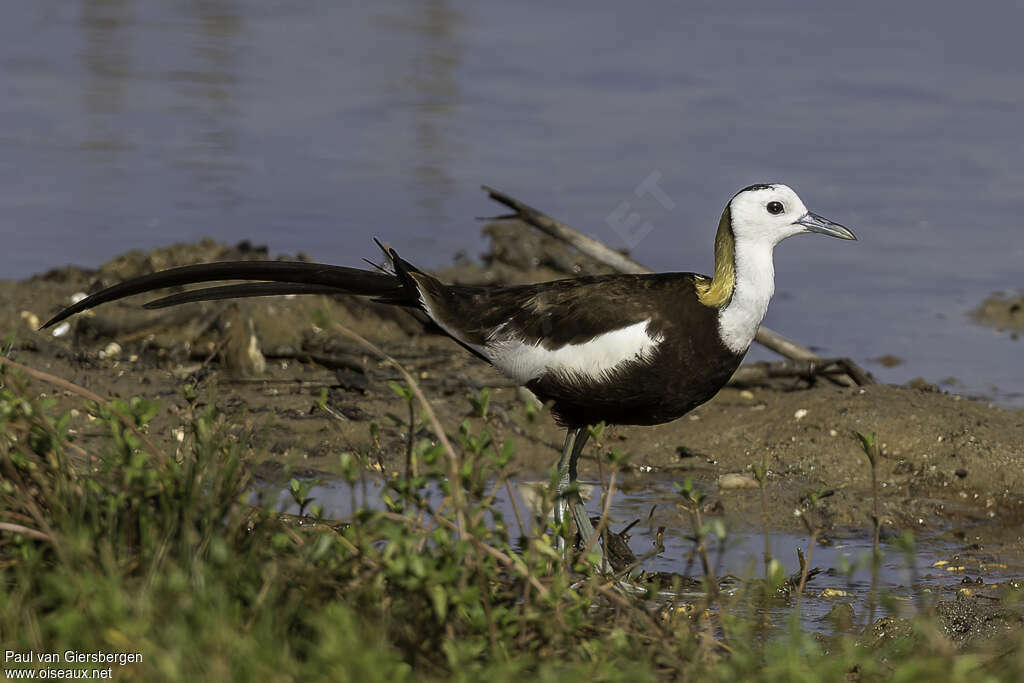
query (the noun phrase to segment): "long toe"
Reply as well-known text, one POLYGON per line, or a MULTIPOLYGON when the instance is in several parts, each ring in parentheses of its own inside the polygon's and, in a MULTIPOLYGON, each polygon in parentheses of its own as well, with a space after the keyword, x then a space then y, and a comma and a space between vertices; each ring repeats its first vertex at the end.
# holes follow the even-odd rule
POLYGON ((583 549, 589 548, 590 551, 603 552, 601 542, 592 540, 595 534, 595 530, 590 520, 585 507, 581 501, 578 500, 572 504, 571 509, 574 521, 578 531, 583 549))

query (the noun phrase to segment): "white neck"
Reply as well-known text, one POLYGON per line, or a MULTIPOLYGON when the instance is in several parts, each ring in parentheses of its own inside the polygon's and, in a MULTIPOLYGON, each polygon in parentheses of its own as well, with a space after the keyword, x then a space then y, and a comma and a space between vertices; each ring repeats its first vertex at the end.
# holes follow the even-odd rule
POLYGON ((774 289, 773 243, 766 241, 737 240, 735 244, 735 284, 730 301, 719 313, 719 328, 722 339, 726 346, 735 353, 744 354, 750 345, 765 314, 774 289))

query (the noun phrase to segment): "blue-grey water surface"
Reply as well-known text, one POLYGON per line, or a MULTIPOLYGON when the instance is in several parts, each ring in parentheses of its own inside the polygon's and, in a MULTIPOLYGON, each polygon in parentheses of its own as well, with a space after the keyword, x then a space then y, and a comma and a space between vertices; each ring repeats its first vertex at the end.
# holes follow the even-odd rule
MULTIPOLYGON (((874 590, 889 599, 877 615, 911 616, 924 601, 947 600, 961 584, 980 578, 989 584, 1016 577, 1017 561, 992 554, 989 563, 961 554, 962 546, 943 538, 924 535, 916 539, 914 552, 907 552, 887 543, 882 545, 882 558, 875 587, 871 575, 872 540, 868 529, 831 533, 828 545, 817 545, 809 555, 810 566, 822 571, 807 584, 807 597, 800 614, 802 626, 810 630, 830 631, 824 617, 837 601, 852 604, 860 624, 865 624, 874 590)), ((630 529, 629 545, 637 557, 647 556, 640 565, 644 571, 700 577, 702 569, 691 538, 693 531, 686 514, 677 507, 680 499, 675 478, 652 476, 629 482, 625 489, 616 489, 608 508, 608 528, 617 532, 635 519, 641 522, 630 529), (663 532, 663 546, 657 554, 652 553, 659 525, 663 532)), ((723 520, 724 538, 709 534, 708 551, 716 577, 748 579, 763 575, 765 535, 723 520)), ((376 478, 366 478, 352 486, 338 479, 318 479, 307 495, 328 520, 350 520, 358 509, 384 509, 383 496, 395 501, 399 497, 376 478)), ((524 482, 495 490, 494 503, 514 545, 519 537, 541 533, 522 489, 549 486, 548 480, 524 482), (506 491, 515 491, 511 499, 506 491)), ((809 534, 770 532, 767 539, 771 556, 785 568, 787 576, 800 575, 798 549, 808 556, 810 543, 809 534)), ((288 491, 264 481, 252 500, 292 514, 301 512, 288 491)), ((766 608, 776 626, 786 625, 794 610, 790 604, 780 604, 766 608)), ((587 508, 594 517, 601 513, 601 484, 594 482, 587 508)), ((443 495, 432 485, 423 492, 433 508, 440 505, 443 495)), ((693 599, 701 593, 689 588, 680 598, 693 599)))
POLYGON ((92 267, 131 247, 149 248, 208 235, 224 241, 253 240, 279 252, 305 251, 320 260, 351 265, 376 252, 369 238, 379 235, 422 266, 444 266, 459 249, 475 255, 485 247, 473 217, 498 212, 477 188, 481 182, 499 187, 661 270, 710 270, 712 233, 721 209, 735 190, 755 181, 782 181, 797 189, 811 209, 850 226, 862 238, 856 244, 803 236, 777 250, 777 293, 765 324, 829 355, 851 355, 886 381, 957 378, 956 391, 987 395, 1006 405, 1024 405, 1023 343, 969 323, 967 312, 993 290, 1024 290, 1024 163, 1021 116, 1024 105, 1024 12, 1017 4, 754 2, 549 3, 449 0, 345 2, 95 0, 7 2, 0 25, 0 278, 21 278, 68 262, 92 267), (870 361, 885 353, 904 358, 904 364, 888 369, 870 361))

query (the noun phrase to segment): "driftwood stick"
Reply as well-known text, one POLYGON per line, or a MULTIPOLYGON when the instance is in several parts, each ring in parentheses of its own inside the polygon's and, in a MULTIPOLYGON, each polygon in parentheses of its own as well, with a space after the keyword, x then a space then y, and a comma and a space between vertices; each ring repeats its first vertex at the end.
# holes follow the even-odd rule
POLYGON ((816 360, 820 358, 815 353, 778 333, 771 330, 763 326, 760 326, 755 336, 755 340, 763 346, 791 360, 816 360))
MULTIPOLYGON (((505 219, 518 218, 554 238, 567 243, 591 258, 620 272, 641 274, 654 272, 652 270, 619 252, 608 247, 600 242, 580 233, 567 225, 501 192, 487 186, 481 187, 494 200, 512 209, 516 213, 499 217, 505 219)), ((793 360, 815 360, 820 358, 810 350, 762 325, 757 332, 755 340, 767 348, 793 360)), ((846 374, 840 374, 833 378, 842 384, 849 386, 859 384, 855 378, 846 374)), ((866 373, 857 368, 860 376, 865 377, 866 373)))
POLYGON ((329 369, 343 369, 352 371, 362 374, 366 374, 367 370, 366 366, 361 359, 353 355, 342 353, 326 353, 299 351, 290 352, 284 349, 275 349, 263 355, 269 359, 291 359, 305 363, 315 363, 329 369))
POLYGON ((833 378, 842 375, 849 375, 860 385, 874 384, 875 380, 847 358, 792 360, 774 362, 761 362, 745 364, 738 369, 729 381, 729 385, 743 385, 761 382, 771 379, 784 378, 794 378, 811 379, 815 377, 833 378))
POLYGON ((645 266, 593 239, 579 232, 559 221, 507 195, 487 186, 482 186, 492 199, 514 210, 515 214, 499 218, 519 218, 552 237, 569 244, 582 253, 622 273, 644 274, 654 272, 645 266))
POLYGON ((862 368, 850 358, 842 358, 837 360, 842 363, 847 375, 859 386, 869 385, 877 383, 873 376, 862 368))

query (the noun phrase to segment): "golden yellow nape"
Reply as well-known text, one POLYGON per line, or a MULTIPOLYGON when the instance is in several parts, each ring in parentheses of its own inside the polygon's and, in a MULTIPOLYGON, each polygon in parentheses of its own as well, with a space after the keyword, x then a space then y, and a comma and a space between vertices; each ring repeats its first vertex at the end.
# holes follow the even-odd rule
POLYGON ((734 242, 731 226, 731 213, 728 205, 722 215, 716 235, 715 244, 714 277, 710 280, 703 278, 696 283, 698 299, 706 306, 719 308, 727 304, 731 299, 735 283, 734 242))

